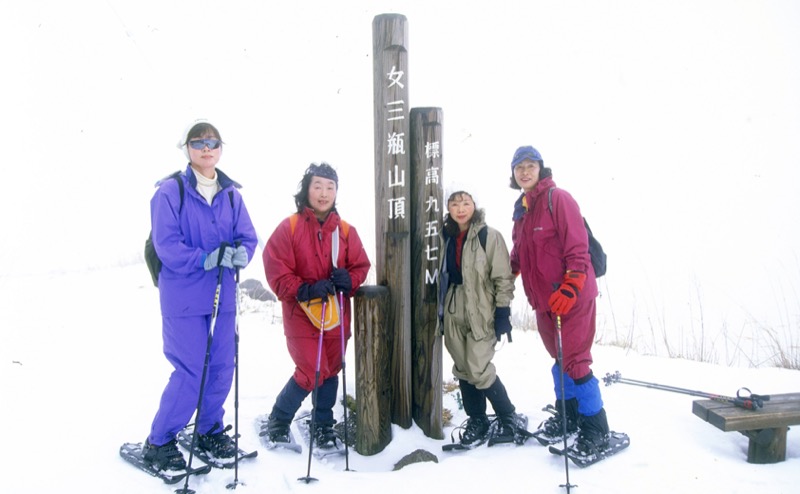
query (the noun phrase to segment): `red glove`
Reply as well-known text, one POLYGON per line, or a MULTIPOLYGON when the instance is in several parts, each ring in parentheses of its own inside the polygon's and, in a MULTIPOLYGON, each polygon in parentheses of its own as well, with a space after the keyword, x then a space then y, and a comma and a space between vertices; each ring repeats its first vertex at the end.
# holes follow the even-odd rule
POLYGON ((549 299, 549 304, 551 311, 557 315, 564 315, 568 313, 574 305, 581 290, 583 289, 586 278, 586 274, 579 271, 568 271, 564 276, 563 281, 557 290, 553 293, 549 299))

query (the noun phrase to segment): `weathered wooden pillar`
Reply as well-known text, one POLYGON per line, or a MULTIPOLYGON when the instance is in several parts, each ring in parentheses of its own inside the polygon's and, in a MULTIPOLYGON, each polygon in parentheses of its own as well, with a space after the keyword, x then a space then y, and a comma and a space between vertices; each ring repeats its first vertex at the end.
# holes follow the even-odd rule
POLYGON ((412 108, 410 129, 411 135, 410 157, 411 179, 411 250, 412 362, 412 412, 414 421, 428 437, 443 439, 442 401, 443 397, 442 338, 437 330, 437 285, 441 243, 439 233, 443 223, 442 160, 442 129, 443 113, 441 108, 412 108))
POLYGON ((375 191, 376 245, 376 273, 379 284, 388 287, 390 292, 389 322, 393 334, 392 365, 392 421, 404 428, 411 427, 411 351, 410 254, 409 160, 405 150, 405 140, 409 134, 408 103, 408 54, 407 50, 408 32, 405 16, 398 14, 380 14, 373 19, 374 85, 375 191))
POLYGON ((770 464, 785 461, 786 457, 786 448, 788 427, 775 428, 747 431, 741 432, 750 439, 748 447, 747 462, 757 464, 770 464))
POLYGON ((389 305, 389 288, 382 286, 363 286, 355 293, 354 314, 354 332, 356 363, 357 428, 355 442, 355 448, 358 453, 366 456, 375 454, 383 450, 391 440, 391 385, 390 381, 391 369, 391 335, 387 309, 389 305))

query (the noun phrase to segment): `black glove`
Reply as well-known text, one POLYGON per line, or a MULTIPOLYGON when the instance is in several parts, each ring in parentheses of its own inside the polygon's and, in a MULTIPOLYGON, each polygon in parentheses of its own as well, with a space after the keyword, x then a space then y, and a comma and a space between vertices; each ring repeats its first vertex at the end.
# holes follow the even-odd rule
POLYGON ((310 285, 306 283, 301 284, 298 289, 297 298, 298 301, 303 302, 319 298, 327 298, 327 296, 335 294, 335 288, 331 280, 325 279, 316 282, 310 285))
POLYGON ((497 341, 500 341, 503 334, 507 334, 509 343, 512 341, 511 335, 512 327, 510 320, 510 307, 497 307, 494 314, 495 324, 495 332, 497 341))
POLYGON ((335 287, 337 291, 342 292, 348 295, 352 289, 352 281, 349 274, 347 270, 343 268, 334 268, 332 274, 330 278, 335 287))

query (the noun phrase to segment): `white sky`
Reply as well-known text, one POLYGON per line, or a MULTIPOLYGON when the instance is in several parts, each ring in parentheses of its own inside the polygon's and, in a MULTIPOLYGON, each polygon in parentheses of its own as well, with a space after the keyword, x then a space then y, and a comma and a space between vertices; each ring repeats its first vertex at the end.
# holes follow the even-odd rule
POLYGON ((541 151, 558 184, 575 196, 609 255, 609 273, 604 281, 605 317, 632 325, 639 316, 683 331, 699 323, 698 314, 735 332, 754 321, 776 327, 798 324, 800 279, 800 238, 796 230, 800 201, 795 189, 800 177, 800 4, 792 1, 639 1, 505 2, 425 2, 373 1, 280 3, 257 1, 76 1, 11 2, 0 20, 0 51, 3 61, 0 132, 6 139, 4 158, 10 191, 0 197, 4 240, 0 245, 0 275, 113 265, 138 260, 149 228, 149 201, 155 180, 185 165, 174 145, 187 122, 205 116, 218 125, 227 144, 219 167, 239 181, 262 239, 293 209, 292 197, 303 169, 312 161, 329 161, 341 174, 340 211, 370 245, 374 243, 371 19, 381 13, 398 12, 409 18, 410 105, 444 108, 444 177, 474 190, 490 221, 510 238, 510 212, 516 193, 507 188, 510 156, 519 144, 532 144, 541 151))

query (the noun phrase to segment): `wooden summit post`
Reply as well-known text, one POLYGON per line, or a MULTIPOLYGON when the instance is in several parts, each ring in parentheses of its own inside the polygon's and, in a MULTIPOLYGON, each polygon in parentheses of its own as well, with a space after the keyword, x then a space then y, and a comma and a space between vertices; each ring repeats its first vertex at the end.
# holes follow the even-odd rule
POLYGON ((381 452, 391 442, 391 388, 390 384, 391 368, 391 346, 392 336, 388 319, 389 291, 386 286, 362 286, 356 292, 354 313, 355 327, 355 353, 357 357, 356 374, 356 410, 358 426, 356 429, 355 448, 358 453, 367 456, 381 452))
POLYGON ((409 134, 408 103, 408 54, 407 50, 408 30, 405 16, 398 14, 380 14, 373 19, 373 71, 374 107, 375 173, 376 270, 378 284, 389 288, 389 325, 393 336, 391 377, 392 389, 392 421, 405 429, 411 427, 411 336, 410 221, 409 188, 407 184, 410 179, 409 160, 405 150, 405 140, 409 134))
POLYGON ((412 230, 411 234, 412 338, 412 417, 428 438, 443 439, 442 405, 443 401, 442 337, 437 330, 438 282, 441 240, 440 233, 443 224, 442 157, 441 151, 443 111, 439 108, 411 108, 411 204, 412 230))

